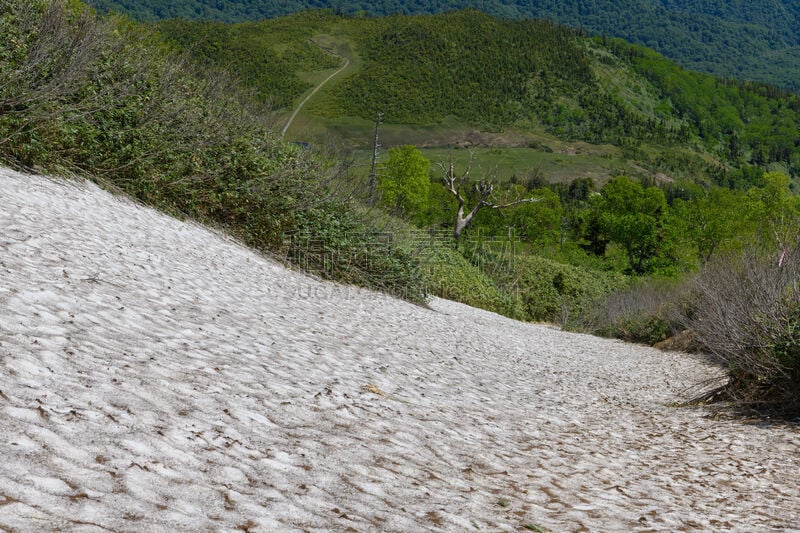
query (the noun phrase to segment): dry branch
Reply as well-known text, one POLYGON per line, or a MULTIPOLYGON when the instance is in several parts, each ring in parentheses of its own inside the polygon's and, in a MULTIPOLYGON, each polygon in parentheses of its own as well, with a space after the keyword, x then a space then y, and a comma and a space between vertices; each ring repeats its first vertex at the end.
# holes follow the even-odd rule
POLYGON ((492 181, 484 177, 473 185, 473 189, 478 195, 478 199, 474 206, 465 215, 467 200, 463 193, 468 187, 470 175, 473 167, 475 153, 470 151, 470 158, 466 169, 460 176, 456 175, 454 162, 451 157, 447 164, 442 163, 438 164, 442 172, 442 180, 446 188, 458 201, 454 225, 453 238, 458 239, 472 222, 476 214, 484 207, 491 209, 503 209, 526 203, 534 203, 542 200, 534 197, 518 199, 510 202, 499 204, 492 202, 491 199, 495 191, 495 186, 492 181))

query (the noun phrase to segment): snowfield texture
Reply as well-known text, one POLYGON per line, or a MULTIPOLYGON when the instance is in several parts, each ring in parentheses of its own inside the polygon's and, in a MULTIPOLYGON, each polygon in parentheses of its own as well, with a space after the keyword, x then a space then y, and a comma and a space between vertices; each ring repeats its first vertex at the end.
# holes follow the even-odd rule
POLYGON ((718 376, 720 371, 699 359, 518 322, 447 301, 433 300, 429 309, 358 289, 320 282, 291 271, 219 235, 115 197, 88 183, 59 181, 0 169, 0 531, 41 531, 521 531, 539 528, 555 531, 797 531, 800 524, 800 434, 796 427, 761 425, 712 417, 704 410, 673 406, 696 384, 718 376))

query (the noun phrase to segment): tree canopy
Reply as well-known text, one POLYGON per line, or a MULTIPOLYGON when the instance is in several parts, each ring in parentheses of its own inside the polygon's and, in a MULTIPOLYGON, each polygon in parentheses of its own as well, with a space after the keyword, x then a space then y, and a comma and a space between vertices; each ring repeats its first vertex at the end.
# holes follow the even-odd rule
POLYGON ((391 210, 412 218, 418 216, 427 206, 430 183, 430 163, 416 147, 408 145, 389 149, 389 158, 383 165, 383 171, 379 179, 378 186, 382 204, 391 210))
POLYGON ((618 244, 625 250, 631 271, 638 274, 646 272, 649 268, 648 262, 658 254, 660 249, 662 223, 667 211, 667 205, 663 191, 656 187, 645 187, 624 176, 620 176, 612 180, 602 188, 600 200, 602 214, 600 219, 601 230, 609 240, 618 244))

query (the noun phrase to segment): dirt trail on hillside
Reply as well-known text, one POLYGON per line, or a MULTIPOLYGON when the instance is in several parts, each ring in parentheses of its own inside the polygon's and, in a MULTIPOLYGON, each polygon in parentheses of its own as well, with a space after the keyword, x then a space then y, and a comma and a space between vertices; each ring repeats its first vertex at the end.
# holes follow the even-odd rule
POLYGON ((325 85, 330 81, 348 68, 351 63, 350 59, 344 56, 322 48, 327 52, 344 60, 344 65, 330 75, 316 86, 296 107, 282 130, 281 135, 284 137, 298 114, 309 100, 325 85))

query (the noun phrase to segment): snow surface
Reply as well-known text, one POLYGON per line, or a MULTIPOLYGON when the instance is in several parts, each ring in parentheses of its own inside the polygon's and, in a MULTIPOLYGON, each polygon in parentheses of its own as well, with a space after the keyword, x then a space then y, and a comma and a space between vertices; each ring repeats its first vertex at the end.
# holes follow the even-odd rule
POLYGON ((367 291, 309 279, 195 224, 180 222, 81 182, 68 182, 0 170, 0 530, 141 531, 519 531, 535 526, 557 531, 800 530, 800 434, 796 427, 762 425, 712 417, 705 410, 675 407, 689 387, 720 374, 700 359, 523 323, 447 301, 432 300, 431 310, 367 291))

